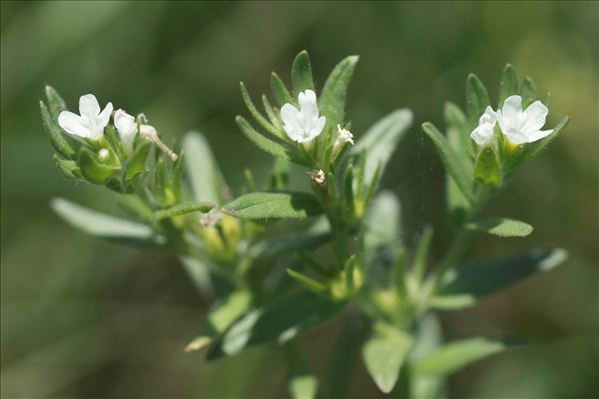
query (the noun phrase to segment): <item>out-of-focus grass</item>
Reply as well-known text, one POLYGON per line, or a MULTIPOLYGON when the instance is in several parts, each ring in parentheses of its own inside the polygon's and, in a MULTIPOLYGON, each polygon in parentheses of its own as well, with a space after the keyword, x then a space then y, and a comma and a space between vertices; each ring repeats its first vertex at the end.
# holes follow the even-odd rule
MULTIPOLYGON (((188 129, 199 129, 207 135, 233 188, 241 181, 243 167, 251 167, 259 177, 271 161, 240 136, 232 120, 243 108, 238 91, 238 80, 245 81, 253 94, 267 92, 270 70, 286 75, 293 56, 301 49, 310 50, 318 85, 336 61, 347 54, 360 54, 361 60, 351 88, 348 111, 357 135, 378 117, 397 107, 413 107, 416 124, 395 156, 383 184, 400 193, 404 207, 406 240, 410 245, 424 222, 443 223, 442 175, 434 150, 418 129, 419 122, 430 120, 442 126, 442 106, 447 99, 462 105, 466 73, 477 72, 495 97, 502 66, 508 61, 552 93, 550 125, 567 113, 572 123, 556 143, 522 172, 491 206, 489 213, 520 218, 537 227, 532 237, 520 240, 479 239, 472 256, 488 256, 535 247, 565 246, 572 259, 560 269, 525 282, 469 311, 443 316, 450 338, 485 333, 520 333, 533 343, 531 348, 489 359, 458 374, 451 383, 454 398, 538 397, 597 397, 597 378, 598 164, 598 3, 587 2, 332 3, 55 2, 1 2, 1 302, 2 397, 62 396, 77 397, 280 397, 284 395, 282 362, 269 348, 255 349, 236 358, 207 365, 198 354, 183 354, 182 348, 198 329, 209 304, 195 292, 171 254, 147 254, 91 239, 71 229, 49 211, 48 200, 61 195, 105 210, 114 210, 110 195, 97 188, 66 182, 53 167, 50 145, 42 133, 36 104, 45 83, 53 84, 74 107, 80 94, 89 91, 134 113, 145 112, 153 123, 175 139, 188 129)), ((323 370, 326 350, 311 345, 331 346, 336 325, 302 341, 314 369, 323 370)), ((354 398, 378 395, 361 367, 351 385, 354 398)), ((447 238, 440 231, 435 246, 440 252, 447 238)))

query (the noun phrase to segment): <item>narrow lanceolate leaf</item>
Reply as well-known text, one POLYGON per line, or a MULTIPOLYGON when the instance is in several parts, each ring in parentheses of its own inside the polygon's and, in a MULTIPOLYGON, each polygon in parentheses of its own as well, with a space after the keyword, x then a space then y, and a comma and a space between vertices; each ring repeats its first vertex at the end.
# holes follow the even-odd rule
POLYGON ((509 96, 516 95, 520 93, 519 83, 517 73, 515 69, 511 64, 507 64, 503 71, 502 78, 500 86, 500 92, 499 97, 498 108, 502 108, 504 100, 509 96))
POLYGON ((467 156, 472 152, 472 140, 469 135, 470 133, 468 125, 468 121, 466 117, 459 107, 451 102, 446 102, 444 109, 444 116, 447 127, 447 139, 449 143, 457 153, 467 156))
POLYGON ((466 88, 466 99, 467 111, 471 127, 476 126, 480 117, 484 112, 486 108, 490 103, 488 94, 486 89, 480 80, 474 74, 470 74, 467 79, 466 88))
POLYGON ((272 125, 276 127, 279 130, 283 129, 282 128, 282 124, 280 119, 275 112, 274 108, 272 106, 269 101, 267 96, 263 94, 262 96, 262 100, 263 106, 265 110, 272 125))
POLYGON ((333 70, 326 81, 319 99, 319 108, 321 112, 327 119, 327 124, 333 127, 343 122, 345 107, 345 101, 348 87, 356 65, 359 58, 358 56, 349 56, 342 60, 333 70))
POLYGON ((146 172, 146 160, 151 147, 150 143, 144 143, 136 148, 135 152, 133 153, 131 157, 128 161, 123 170, 123 180, 127 183, 131 182, 137 175, 141 174, 146 172))
POLYGON ((327 295, 329 292, 328 288, 322 283, 310 277, 303 274, 292 269, 288 268, 287 273, 290 277, 302 285, 309 290, 322 295, 327 295))
POLYGON ((163 219, 179 216, 195 212, 207 213, 216 206, 213 202, 204 202, 202 203, 186 203, 177 205, 170 208, 157 211, 154 214, 154 220, 159 221, 163 219))
POLYGON ((74 159, 76 154, 75 150, 67 141, 63 136, 61 130, 53 119, 48 109, 44 103, 40 101, 40 108, 43 126, 50 139, 52 145, 57 152, 62 156, 68 159, 74 159))
POLYGON ((200 133, 194 132, 190 132, 183 137, 182 148, 185 155, 184 161, 188 178, 194 201, 198 202, 209 201, 219 204, 223 204, 222 197, 221 188, 224 184, 222 175, 214 158, 207 141, 200 133))
POLYGON ((503 218, 488 218, 469 223, 464 226, 468 230, 482 232, 502 237, 525 237, 531 234, 534 230, 533 226, 521 221, 503 218))
POLYGON ((293 91, 294 96, 297 96, 299 93, 308 89, 310 90, 314 90, 314 84, 312 75, 312 71, 310 61, 307 51, 303 50, 296 57, 293 63, 292 68, 291 74, 293 91))
POLYGON ((311 399, 315 398, 318 388, 318 381, 317 377, 313 374, 305 373, 300 374, 294 374, 290 379, 288 383, 290 393, 291 393, 294 399, 311 399))
POLYGON ((293 192, 255 192, 241 196, 223 207, 223 212, 242 219, 273 219, 296 218, 303 218, 319 214, 323 211, 318 201, 315 196, 309 193, 293 192))
POLYGON ((473 169, 468 160, 456 153, 449 144, 447 140, 432 123, 427 122, 422 125, 423 130, 432 140, 436 148, 441 160, 444 164, 448 172, 452 177, 466 198, 470 201, 472 200, 472 191, 473 169))
POLYGON ((283 132, 271 124, 258 110, 254 104, 248 91, 243 82, 240 82, 240 88, 243 100, 250 113, 255 120, 267 131, 275 136, 280 138, 284 137, 283 132))
POLYGON ((383 171, 400 141, 411 125, 413 117, 411 111, 407 109, 398 109, 376 122, 358 141, 355 146, 351 148, 351 154, 358 154, 362 152, 366 153, 364 169, 363 172, 366 185, 372 184, 376 169, 380 166, 383 171))
POLYGON ((479 153, 475 161, 474 172, 475 178, 479 181, 493 188, 496 188, 500 186, 502 182, 502 175, 499 160, 492 146, 484 146, 479 153))
POLYGON ((533 79, 527 76, 523 81, 521 89, 522 105, 524 108, 531 104, 534 101, 538 99, 538 90, 536 85, 533 79))
POLYGON ((282 158, 287 160, 291 160, 288 150, 283 145, 276 143, 276 142, 265 137, 252 128, 250 124, 241 116, 237 116, 236 121, 243 134, 259 148, 264 151, 276 157, 282 158))
POLYGON ((391 392, 397 382, 402 365, 411 346, 411 337, 405 332, 398 330, 392 326, 385 325, 381 323, 376 325, 373 334, 365 344, 362 353, 366 368, 380 390, 385 393, 391 392))
POLYGON ((567 124, 570 118, 566 116, 567 117, 562 118, 558 124, 554 129, 553 133, 546 137, 536 142, 520 145, 513 150, 504 160, 505 177, 511 176, 515 172, 523 165, 537 156, 543 151, 556 139, 567 124))
MULTIPOLYGON (((441 325, 439 321, 438 316, 434 313, 430 312, 420 319, 415 333, 414 342, 410 351, 410 363, 412 364, 416 361, 438 350, 443 341, 441 325)), ((445 380, 444 376, 426 375, 413 373, 411 376, 411 397, 414 399, 441 399, 445 398, 444 391, 445 380)))
POLYGON ((277 103, 280 107, 286 103, 296 104, 296 102, 287 89, 285 85, 281 79, 274 71, 271 75, 271 88, 275 99, 277 103))
POLYGON ((64 199, 57 198, 52 200, 51 205, 54 211, 66 221, 73 226, 89 234, 102 238, 124 243, 155 247, 166 245, 166 238, 158 234, 150 227, 146 225, 97 212, 81 206, 64 199))
POLYGON ((413 371, 417 374, 442 375, 448 375, 484 358, 503 351, 510 348, 521 347, 526 344, 520 340, 492 340, 485 338, 471 338, 451 343, 428 355, 419 360, 415 363, 413 371))
POLYGON ((224 356, 232 356, 251 346, 268 343, 283 343, 293 338, 304 331, 322 324, 343 309, 345 302, 336 302, 309 291, 303 291, 290 294, 268 305, 250 311, 232 325, 224 335, 215 341, 209 350, 207 356, 210 361, 224 356))
POLYGON ((45 92, 48 103, 48 108, 52 117, 54 121, 57 121, 58 117, 62 111, 68 110, 65 102, 62 98, 54 88, 46 84, 45 88, 45 92))
POLYGON ((201 349, 211 343, 214 338, 225 331, 235 321, 248 310, 251 303, 251 295, 245 291, 236 291, 221 302, 217 303, 208 315, 207 319, 199 335, 190 342, 185 349, 187 352, 201 349))
POLYGON ((567 252, 562 249, 544 250, 538 250, 517 256, 475 262, 456 269, 446 276, 444 286, 432 301, 432 305, 437 308, 454 309, 462 308, 474 305, 478 299, 495 293, 539 272, 549 271, 562 263, 567 257, 567 252))

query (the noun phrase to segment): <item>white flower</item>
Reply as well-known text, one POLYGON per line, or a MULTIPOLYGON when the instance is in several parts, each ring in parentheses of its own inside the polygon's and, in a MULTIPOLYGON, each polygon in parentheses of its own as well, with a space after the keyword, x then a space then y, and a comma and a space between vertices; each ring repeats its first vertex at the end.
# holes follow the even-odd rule
POLYGON ((343 128, 338 124, 337 126, 338 132, 338 136, 335 141, 334 146, 335 149, 340 147, 341 146, 345 143, 349 143, 354 146, 353 134, 349 131, 343 128))
POLYGON ((480 146, 491 144, 493 140, 493 136, 494 128, 496 124, 497 120, 497 115, 489 105, 479 119, 479 123, 478 127, 471 132, 470 137, 480 146))
POLYGON ((525 143, 531 143, 541 139, 551 134, 553 129, 543 131, 539 130, 544 126, 548 112, 548 108, 538 100, 534 102, 523 111, 522 108, 522 97, 515 95, 507 98, 504 103, 502 109, 497 111, 497 120, 503 133, 509 140, 513 144, 517 145, 525 143))
POLYGON ((61 127, 70 134, 94 140, 100 139, 103 135, 104 129, 108 123, 113 109, 112 103, 109 102, 104 109, 100 113, 100 106, 95 96, 91 94, 80 96, 79 105, 79 109, 80 115, 67 111, 61 112, 58 118, 58 122, 61 127))
POLYGON ((133 142, 135 138, 137 131, 137 124, 134 117, 128 114, 121 109, 120 109, 115 112, 114 117, 114 124, 119 134, 124 149, 127 154, 131 154, 133 150, 133 142))
POLYGON ((281 116, 284 123, 283 128, 290 139, 299 143, 307 143, 311 141, 321 133, 324 127, 326 120, 325 116, 319 117, 319 112, 316 100, 316 93, 311 90, 307 90, 298 94, 298 101, 301 109, 299 110, 289 103, 284 104, 281 109, 281 116))

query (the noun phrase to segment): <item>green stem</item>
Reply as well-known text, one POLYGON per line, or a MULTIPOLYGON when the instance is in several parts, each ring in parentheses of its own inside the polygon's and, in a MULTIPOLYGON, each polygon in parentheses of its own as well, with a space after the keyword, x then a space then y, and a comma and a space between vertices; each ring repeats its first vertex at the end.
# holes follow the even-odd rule
MULTIPOLYGON (((442 283, 444 275, 452 268, 456 266, 468 249, 473 237, 473 233, 462 228, 455 237, 440 265, 438 270, 433 277, 433 282, 432 287, 433 293, 439 289, 442 283)), ((480 185, 476 193, 470 210, 464 223, 464 225, 476 219, 487 201, 490 193, 488 189, 484 186, 480 185)))

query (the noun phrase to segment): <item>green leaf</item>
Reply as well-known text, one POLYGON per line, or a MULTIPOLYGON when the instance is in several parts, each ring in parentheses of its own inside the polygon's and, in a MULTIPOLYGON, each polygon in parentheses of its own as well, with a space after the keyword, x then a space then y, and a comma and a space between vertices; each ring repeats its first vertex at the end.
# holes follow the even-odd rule
POLYGON ((566 116, 567 117, 562 118, 558 124, 554 129, 553 133, 546 137, 536 142, 519 145, 505 156, 503 162, 505 174, 508 177, 512 175, 523 165, 536 157, 543 151, 556 139, 567 124, 570 118, 566 116))
POLYGON ((151 145, 148 143, 143 143, 137 147, 127 162, 123 170, 123 174, 125 183, 129 183, 138 175, 146 172, 146 161, 151 145))
POLYGON ((318 379, 314 374, 304 373, 301 374, 294 374, 290 379, 289 384, 288 382, 289 389, 294 399, 315 399, 318 388, 318 379))
POLYGON ((520 92, 519 83, 517 73, 515 69, 511 64, 507 64, 503 71, 502 78, 500 86, 500 91, 498 104, 498 108, 502 108, 505 99, 510 96, 519 94, 520 92))
POLYGON ((185 349, 187 352, 201 349, 211 343, 215 337, 227 330, 227 328, 248 310, 251 304, 251 295, 245 291, 236 291, 222 301, 217 303, 209 313, 206 322, 199 335, 190 342, 185 349))
POLYGON ((51 201, 51 207, 56 213, 71 225, 89 234, 105 239, 130 244, 135 244, 140 246, 161 247, 166 244, 166 237, 158 234, 150 227, 146 225, 97 212, 81 206, 61 198, 56 198, 51 201))
POLYGON ((536 273, 550 270, 562 263, 567 257, 567 252, 562 249, 544 250, 536 250, 522 255, 475 262, 456 269, 447 274, 444 282, 444 286, 439 294, 430 301, 435 308, 454 309, 466 307, 474 305, 478 299, 492 294, 510 286, 536 273))
POLYGON ((329 289, 322 283, 312 278, 294 270, 287 267, 287 274, 293 279, 301 284, 306 288, 318 294, 325 295, 329 294, 329 289))
POLYGON ((373 182, 376 171, 379 166, 383 171, 400 141, 411 125, 413 116, 411 111, 407 109, 397 109, 375 123, 358 141, 355 146, 351 149, 350 154, 356 155, 365 151, 364 180, 366 185, 370 186, 373 182))
POLYGON ((251 250, 256 258, 266 258, 286 253, 290 253, 298 251, 311 251, 331 241, 332 235, 328 230, 327 232, 296 234, 290 234, 277 238, 261 241, 254 245, 251 250))
MULTIPOLYGON (((441 324, 437 316, 433 313, 427 313, 418 322, 413 346, 410 352, 410 363, 412 364, 416 361, 438 350, 441 345, 443 340, 441 324)), ((440 399, 445 397, 444 392, 445 379, 441 376, 427 375, 411 373, 411 396, 415 399, 440 399)))
POLYGON ((499 160, 492 146, 486 146, 482 148, 477 157, 474 168, 474 175, 479 181, 491 187, 496 188, 500 186, 502 182, 502 175, 499 160))
POLYGON ((367 369, 377 386, 382 392, 387 393, 391 392, 398 380, 401 367, 411 346, 411 338, 408 334, 393 327, 381 323, 376 325, 373 334, 363 347, 362 355, 367 369))
POLYGON ((80 169, 78 165, 74 161, 70 160, 64 159, 56 155, 55 160, 58 168, 62 175, 67 178, 76 179, 81 179, 82 177, 80 169))
POLYGON ((480 80, 474 74, 470 74, 467 79, 466 88, 466 99, 467 111, 471 127, 477 126, 479 118, 484 112, 486 108, 490 103, 488 94, 486 89, 480 80))
POLYGON ((195 202, 211 201, 219 205, 223 203, 221 187, 224 185, 224 180, 207 142, 205 138, 202 134, 195 132, 190 132, 183 137, 182 148, 185 155, 185 165, 188 178, 193 196, 195 202))
POLYGON ((196 212, 206 213, 215 207, 215 204, 211 202, 205 202, 201 203, 185 203, 177 205, 167 209, 156 211, 154 214, 154 220, 159 221, 163 219, 184 215, 189 213, 196 212))
POLYGON ((427 264, 427 260, 433 235, 433 229, 430 225, 426 225, 420 238, 415 252, 414 259, 412 263, 412 271, 415 278, 418 283, 419 284, 425 273, 427 264))
POLYGON ((255 120, 267 131, 277 137, 282 138, 286 138, 285 134, 270 123, 258 110, 254 104, 248 91, 243 82, 240 82, 240 88, 243 100, 250 113, 255 120))
POLYGON ((276 157, 282 158, 290 161, 291 159, 288 149, 282 145, 265 137, 254 129, 251 126, 243 117, 237 115, 236 121, 243 134, 259 148, 264 151, 276 157))
POLYGON ((454 151, 449 144, 447 140, 431 122, 425 122, 422 126, 422 128, 432 141, 436 147, 441 160, 456 183, 466 198, 471 202, 472 200, 472 192, 473 168, 469 162, 454 151))
POLYGON ((232 356, 251 346, 268 343, 283 343, 293 338, 306 330, 313 328, 326 322, 344 308, 345 302, 336 302, 309 291, 302 291, 290 294, 268 305, 252 310, 233 324, 229 330, 220 338, 215 341, 207 353, 207 360, 213 360, 223 356, 232 356))
POLYGON ((522 107, 525 108, 529 105, 534 101, 537 100, 539 96, 537 87, 533 79, 528 76, 526 76, 522 84, 521 91, 522 103, 522 107))
POLYGON ((322 115, 326 116, 327 120, 327 125, 335 127, 338 124, 342 124, 344 117, 346 95, 349 84, 359 57, 357 56, 348 56, 336 65, 326 81, 319 99, 319 108, 322 115))
POLYGON ((314 85, 310 61, 308 53, 304 50, 297 55, 292 66, 291 76, 294 96, 298 96, 299 93, 308 89, 310 90, 314 90, 314 85))
POLYGON ((291 95, 287 89, 285 85, 281 79, 274 71, 271 75, 271 88, 275 99, 279 107, 287 103, 295 104, 296 102, 291 95))
POLYGON ((469 135, 470 133, 468 126, 468 122, 466 117, 458 106, 450 102, 446 102, 444 109, 444 116, 447 126, 447 140, 457 154, 461 154, 465 157, 470 155, 472 147, 472 140, 469 135))
POLYGON ((223 206, 223 212, 242 219, 273 219, 296 218, 303 218, 324 212, 315 196, 309 193, 293 192, 254 192, 239 197, 232 202, 223 206))
POLYGON ((465 229, 475 231, 482 232, 502 237, 525 237, 531 234, 534 230, 533 226, 521 221, 503 218, 490 218, 472 222, 465 225, 465 229))
POLYGON ((52 145, 57 152, 62 156, 68 159, 74 159, 76 154, 75 150, 67 141, 63 136, 61 130, 53 119, 45 104, 40 100, 40 109, 43 127, 50 139, 52 145))
POLYGON ((113 177, 117 176, 120 170, 120 169, 102 162, 95 153, 83 146, 79 151, 78 162, 82 175, 90 182, 96 184, 105 184, 113 177))
POLYGON ((62 98, 54 88, 46 84, 45 88, 45 92, 48 103, 48 108, 52 117, 53 121, 57 121, 59 116, 61 112, 67 110, 67 107, 65 102, 62 98))
POLYGON ((486 338, 471 338, 451 343, 417 361, 414 365, 413 371, 418 374, 441 375, 447 375, 457 371, 477 361, 510 348, 523 346, 523 342, 518 340, 493 341, 486 338))

